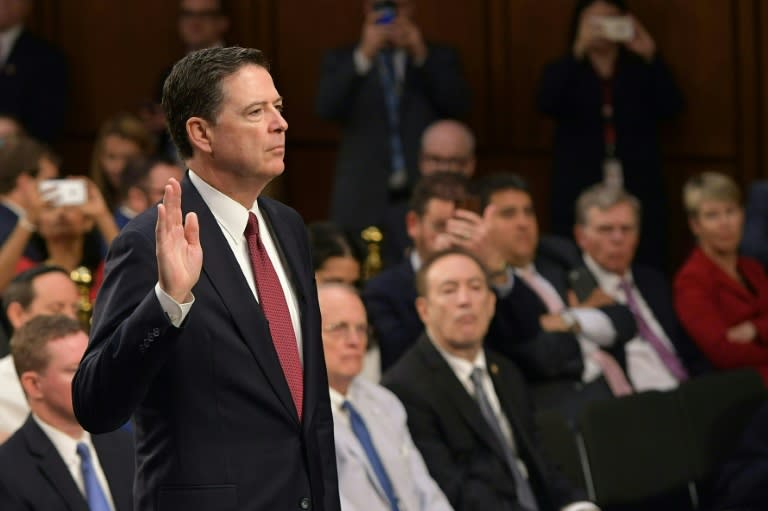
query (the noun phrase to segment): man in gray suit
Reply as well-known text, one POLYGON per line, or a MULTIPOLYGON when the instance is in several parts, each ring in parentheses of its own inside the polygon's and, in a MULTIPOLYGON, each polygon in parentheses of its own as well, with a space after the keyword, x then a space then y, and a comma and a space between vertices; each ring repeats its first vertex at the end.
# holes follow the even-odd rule
POLYGON ((411 439, 403 406, 391 392, 358 376, 361 371, 367 342, 368 327, 364 305, 354 289, 343 284, 334 283, 320 286, 318 294, 322 320, 322 334, 333 414, 340 496, 343 511, 448 511, 452 509, 444 495, 429 474, 422 458, 411 439))

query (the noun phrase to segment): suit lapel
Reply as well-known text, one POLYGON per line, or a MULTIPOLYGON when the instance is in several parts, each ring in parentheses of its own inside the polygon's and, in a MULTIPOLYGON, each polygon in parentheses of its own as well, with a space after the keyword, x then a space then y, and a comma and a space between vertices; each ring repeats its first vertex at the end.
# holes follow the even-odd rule
POLYGON ((298 418, 289 389, 273 344, 266 319, 260 306, 255 299, 225 238, 218 223, 198 192, 187 177, 182 182, 182 206, 185 216, 188 211, 197 212, 200 228, 200 240, 203 250, 203 272, 212 287, 217 293, 229 311, 236 327, 288 414, 298 423, 298 418))
POLYGON ((93 435, 91 439, 94 446, 109 487, 115 506, 118 510, 129 509, 131 500, 131 496, 128 491, 131 485, 126 485, 126 481, 130 478, 130 474, 126 466, 127 461, 123 456, 118 444, 110 441, 110 434, 105 435, 93 435))
POLYGON ((34 421, 30 414, 22 429, 30 453, 35 460, 42 475, 60 495, 62 499, 71 511, 89 511, 85 498, 77 486, 63 460, 50 440, 34 421))
POLYGON ((505 463, 507 462, 503 449, 481 412, 479 407, 456 376, 452 369, 433 345, 425 333, 418 341, 418 347, 427 366, 432 370, 433 380, 442 390, 435 394, 450 396, 450 400, 457 409, 470 428, 474 431, 478 438, 484 443, 505 463))

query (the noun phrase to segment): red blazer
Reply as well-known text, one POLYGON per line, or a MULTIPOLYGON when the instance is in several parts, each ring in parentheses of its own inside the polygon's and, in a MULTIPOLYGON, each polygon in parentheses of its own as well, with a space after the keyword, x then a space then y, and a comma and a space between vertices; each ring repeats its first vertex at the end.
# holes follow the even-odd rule
POLYGON ((693 340, 717 368, 755 367, 760 373, 768 385, 768 278, 759 262, 748 257, 738 257, 738 271, 754 290, 755 294, 728 275, 697 247, 676 275, 674 285, 676 311, 683 326, 693 340), (751 321, 757 328, 757 338, 752 343, 732 343, 725 338, 727 329, 746 320, 751 321))

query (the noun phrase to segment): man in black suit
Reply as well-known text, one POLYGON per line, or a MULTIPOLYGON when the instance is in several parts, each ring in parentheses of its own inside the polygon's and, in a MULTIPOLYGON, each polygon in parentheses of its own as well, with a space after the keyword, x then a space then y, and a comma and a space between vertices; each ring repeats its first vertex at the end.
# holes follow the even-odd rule
POLYGON ((514 271, 514 282, 509 298, 500 301, 488 341, 489 346, 517 361, 531 384, 537 408, 557 408, 570 417, 576 417, 585 403, 627 393, 632 390, 610 351, 634 337, 636 330, 634 318, 626 306, 617 304, 598 288, 579 300, 568 282, 568 273, 580 260, 577 247, 563 238, 549 236, 540 240, 537 220, 531 195, 526 183, 520 176, 510 173, 497 173, 483 178, 480 183, 481 204, 496 206, 491 225, 491 242, 497 245, 514 271))
MULTIPOLYGON (((575 239, 583 252, 585 268, 594 278, 592 282, 619 303, 627 305, 635 317, 638 329, 637 334, 625 344, 619 345, 613 352, 636 390, 668 390, 676 387, 680 381, 708 370, 711 366, 681 328, 674 309, 670 287, 665 277, 657 270, 633 263, 640 236, 641 204, 637 198, 621 189, 599 184, 582 191, 576 205, 575 239)), ((643 226, 649 230, 657 226, 643 226)))
POLYGON ((454 49, 426 43, 412 17, 415 2, 408 0, 381 2, 364 0, 365 16, 361 38, 357 44, 328 52, 324 59, 314 108, 320 117, 341 123, 343 132, 337 160, 330 216, 336 224, 349 231, 357 231, 370 225, 379 225, 389 204, 408 195, 418 177, 418 145, 423 130, 436 119, 462 116, 469 110, 469 88, 462 76, 458 55, 454 49))
POLYGON ((60 133, 64 124, 68 95, 68 67, 65 59, 59 50, 28 32, 24 27, 24 21, 31 10, 33 0, 7 0, 0 12, 0 112, 15 117, 22 125, 29 135, 46 142, 52 142, 60 133))
POLYGON ((129 434, 121 431, 92 436, 85 432, 75 418, 72 407, 71 378, 88 344, 88 338, 76 320, 62 315, 34 317, 15 333, 11 343, 15 365, 31 410, 28 420, 0 448, 0 508, 4 511, 129 511, 133 510, 131 491, 134 473, 134 455, 133 442, 129 434))
MULTIPOLYGON (((470 253, 456 249, 449 249, 435 254, 423 264, 417 275, 418 311, 427 331, 418 341, 385 375, 383 383, 399 397, 407 411, 409 428, 430 472, 457 511, 484 510, 530 510, 555 511, 581 498, 560 475, 548 468, 539 451, 529 402, 522 378, 514 363, 483 348, 483 340, 494 312, 495 296, 482 263, 470 253)), ((579 509, 596 509, 594 505, 580 502, 579 509)))
POLYGON ((195 51, 177 63, 165 83, 163 103, 172 137, 189 170, 182 184, 170 179, 161 205, 136 217, 112 244, 106 266, 105 279, 95 306, 91 343, 73 382, 76 416, 89 431, 114 430, 132 415, 136 426, 138 466, 136 489, 137 507, 143 510, 189 509, 242 511, 307 509, 337 511, 339 506, 332 422, 320 331, 320 319, 309 248, 303 222, 295 211, 259 194, 271 179, 283 173, 286 123, 281 114, 282 102, 259 50, 230 47, 195 51))

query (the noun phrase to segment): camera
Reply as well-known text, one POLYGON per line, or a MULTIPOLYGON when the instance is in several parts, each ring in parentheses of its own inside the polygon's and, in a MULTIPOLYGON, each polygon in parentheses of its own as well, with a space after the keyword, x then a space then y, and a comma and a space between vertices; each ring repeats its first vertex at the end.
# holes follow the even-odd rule
POLYGON ((626 42, 630 41, 634 38, 635 34, 634 26, 632 20, 626 16, 605 16, 596 18, 596 22, 599 27, 604 38, 616 42, 626 42))
POLYGON ((373 5, 373 9, 379 16, 377 17, 376 24, 383 25, 392 23, 397 16, 397 2, 393 0, 376 0, 373 5))
POLYGON ((81 205, 87 202, 87 193, 86 182, 81 179, 51 179, 40 182, 38 188, 40 193, 44 199, 49 200, 56 206, 81 205))

